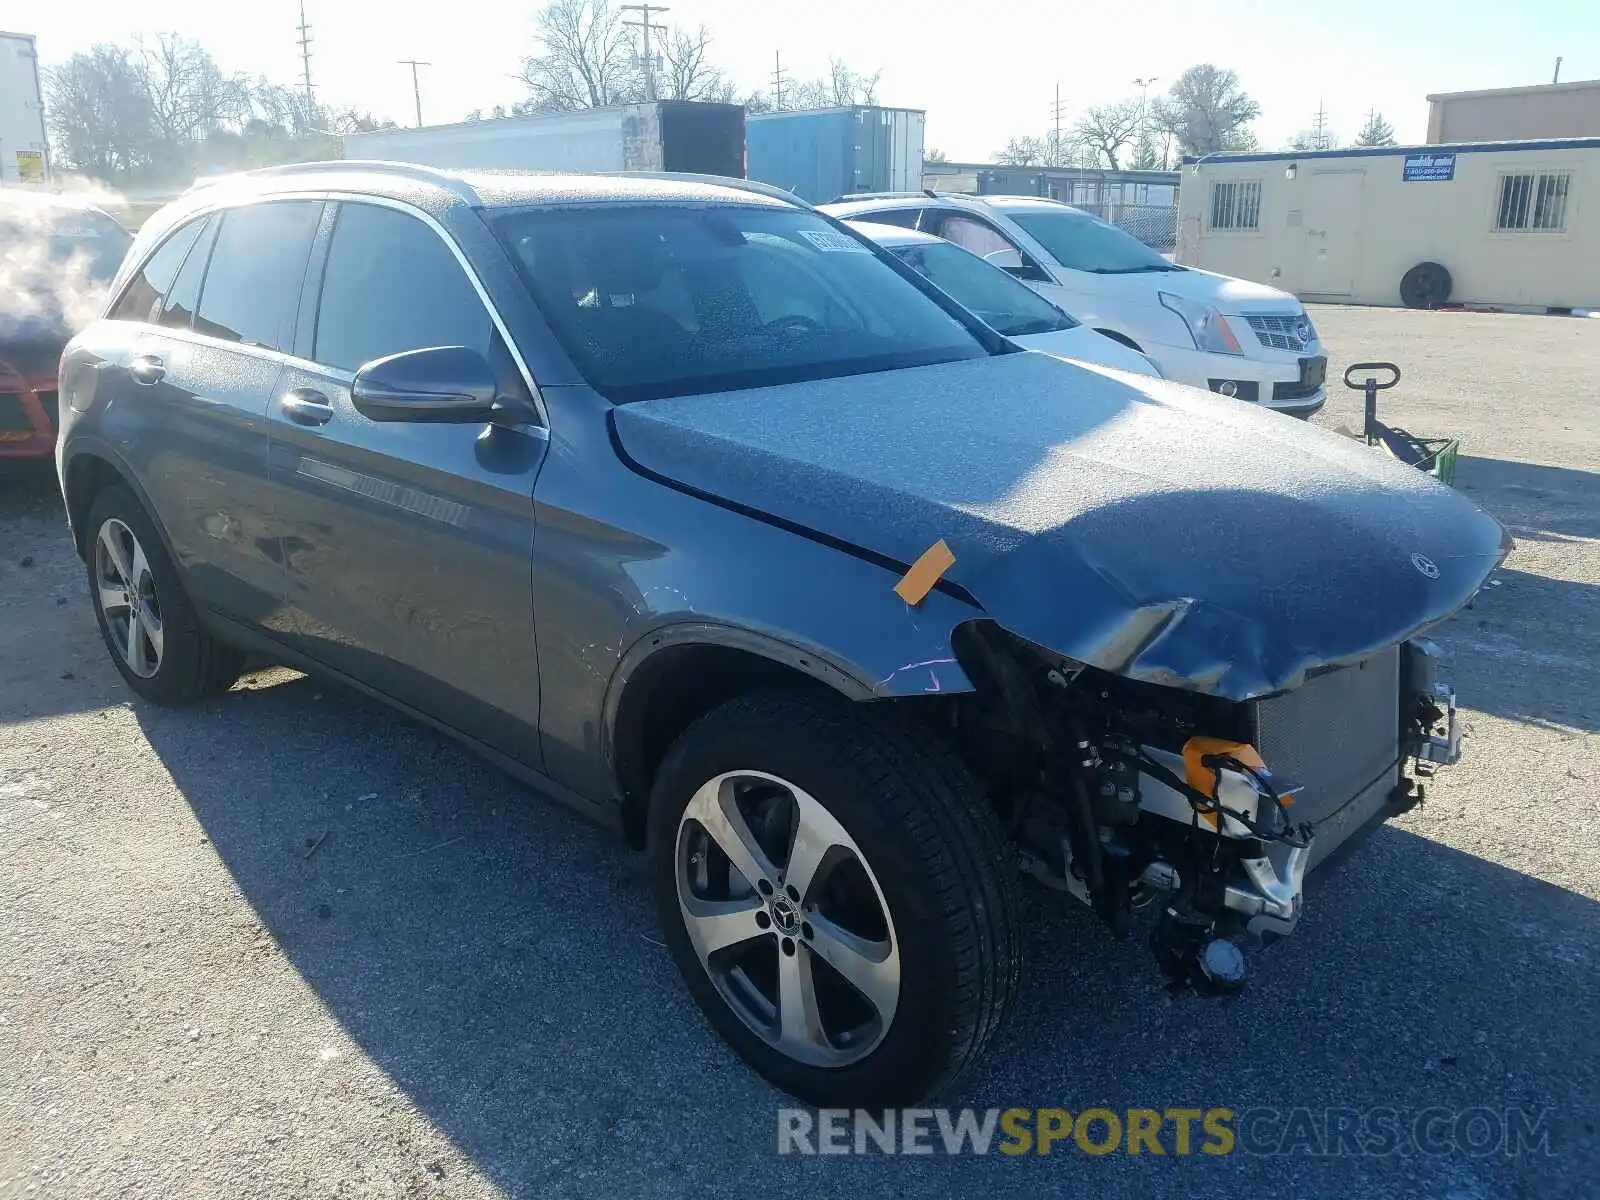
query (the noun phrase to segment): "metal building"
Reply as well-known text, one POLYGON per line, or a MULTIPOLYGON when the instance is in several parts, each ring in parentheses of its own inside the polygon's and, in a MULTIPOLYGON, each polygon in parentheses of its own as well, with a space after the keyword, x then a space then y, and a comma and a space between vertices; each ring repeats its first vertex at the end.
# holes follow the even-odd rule
POLYGON ((773 184, 809 201, 821 204, 855 192, 913 190, 920 186, 924 162, 925 111, 868 105, 823 109, 748 114, 746 121, 746 166, 749 179, 773 184))
POLYGON ((1283 288, 1305 298, 1368 304, 1454 304, 1555 309, 1600 308, 1600 137, 1579 139, 1462 143, 1402 147, 1208 155, 1184 161, 1176 261, 1283 288))
POLYGON ((1600 137, 1600 79, 1565 83, 1434 94, 1426 96, 1430 106, 1427 136, 1429 143, 1547 138, 1600 137))

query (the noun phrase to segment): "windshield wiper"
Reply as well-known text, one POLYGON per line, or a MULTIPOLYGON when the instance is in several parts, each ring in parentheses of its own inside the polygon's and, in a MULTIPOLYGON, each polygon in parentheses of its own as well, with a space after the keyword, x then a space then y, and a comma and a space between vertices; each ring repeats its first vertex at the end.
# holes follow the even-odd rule
POLYGON ((1109 274, 1124 274, 1177 271, 1184 269, 1174 264, 1164 263, 1160 264, 1146 264, 1125 268, 1100 268, 1094 273, 1109 274))

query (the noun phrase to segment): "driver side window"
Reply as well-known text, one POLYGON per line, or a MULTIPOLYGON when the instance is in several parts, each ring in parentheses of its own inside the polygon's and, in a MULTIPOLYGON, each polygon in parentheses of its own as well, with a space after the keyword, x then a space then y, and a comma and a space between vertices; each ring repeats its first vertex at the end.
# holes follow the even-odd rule
POLYGON ((1005 256, 1010 262, 1000 260, 995 263, 1023 280, 1043 280, 1048 279, 1034 259, 996 228, 981 219, 963 214, 952 213, 945 216, 937 232, 939 236, 985 259, 1009 251, 1005 256))
POLYGON ((985 257, 997 251, 1016 250, 1020 255, 1020 250, 997 230, 982 221, 963 215, 955 214, 945 217, 940 232, 941 237, 981 257, 985 257))
POLYGON ((494 339, 490 316, 458 261, 437 234, 411 215, 375 205, 345 202, 337 214, 323 278, 315 331, 314 360, 328 366, 353 371, 371 360, 402 351, 438 346, 462 345, 491 357, 494 339))

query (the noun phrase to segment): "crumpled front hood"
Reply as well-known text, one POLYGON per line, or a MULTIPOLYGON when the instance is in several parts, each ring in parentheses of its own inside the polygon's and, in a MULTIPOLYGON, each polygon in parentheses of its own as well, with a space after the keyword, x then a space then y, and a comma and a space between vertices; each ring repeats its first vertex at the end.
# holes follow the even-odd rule
MULTIPOLYGON (((611 414, 619 449, 637 468, 907 564, 942 537, 956 555, 945 579, 967 589, 1002 627, 1066 657, 1137 679, 1243 700, 1296 686, 1311 668, 1365 657, 1454 612, 1474 594, 1511 544, 1501 527, 1462 495, 1348 438, 1180 385, 1102 373, 1038 354, 1017 354, 900 371, 621 406, 611 414)), ((850 597, 840 597, 840 620, 849 620, 850 597)))

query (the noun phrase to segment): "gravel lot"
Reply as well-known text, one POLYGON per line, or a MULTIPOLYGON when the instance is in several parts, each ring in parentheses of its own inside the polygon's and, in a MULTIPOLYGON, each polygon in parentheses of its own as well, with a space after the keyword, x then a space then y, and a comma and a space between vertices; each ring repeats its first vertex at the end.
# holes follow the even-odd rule
MULTIPOLYGON (((640 857, 433 736, 366 702, 283 671, 255 675, 218 703, 176 713, 133 703, 101 647, 48 474, 0 479, 0 485, 0 1196, 520 1196, 825 1192, 1152 1195, 1543 1197, 1595 1195, 1600 1028, 1594 981, 1600 949, 1600 402, 1594 388, 1600 321, 1328 308, 1316 312, 1336 360, 1395 358, 1407 377, 1383 410, 1401 425, 1465 438, 1460 484, 1513 529, 1519 546, 1495 585, 1442 632, 1468 712, 1469 758, 1314 892, 1301 932, 1260 959, 1250 992, 1229 1004, 1166 996, 1141 943, 1112 944, 1086 914, 1040 898, 1029 907, 1033 983, 981 1071, 942 1100, 953 1107, 1522 1107, 1551 1110, 1550 1155, 1089 1157, 1065 1145, 1048 1157, 779 1159, 774 1147, 780 1097, 723 1051, 679 987, 657 936, 640 857)), ((1360 401, 1342 389, 1319 422, 1355 425, 1360 401)))

